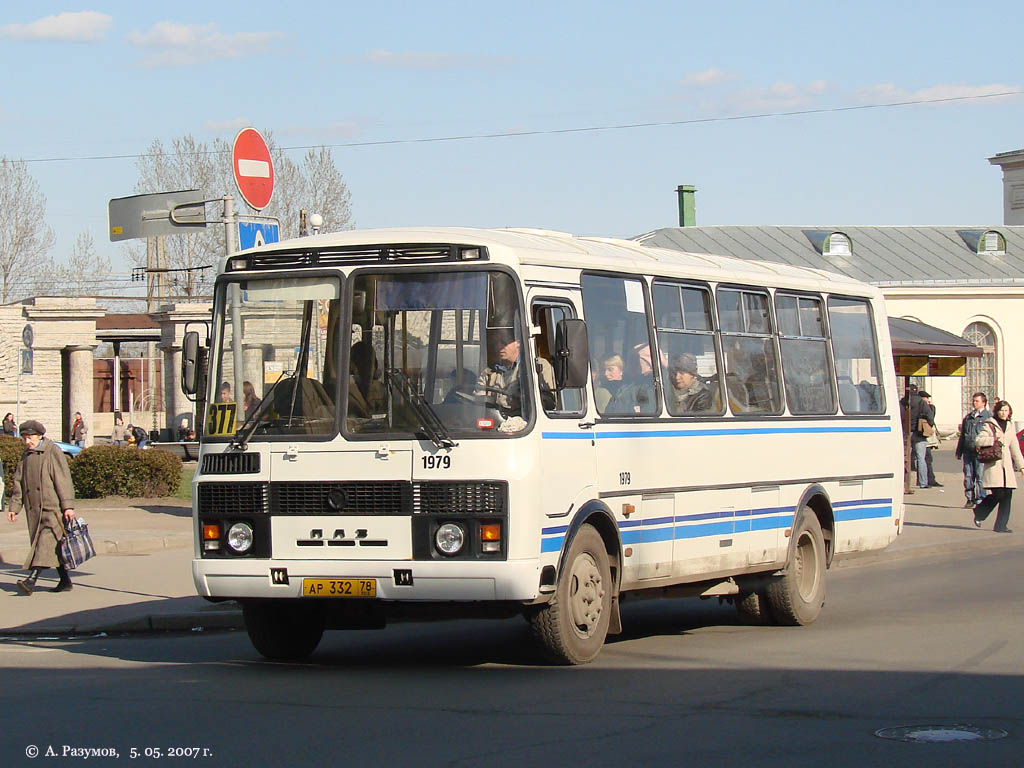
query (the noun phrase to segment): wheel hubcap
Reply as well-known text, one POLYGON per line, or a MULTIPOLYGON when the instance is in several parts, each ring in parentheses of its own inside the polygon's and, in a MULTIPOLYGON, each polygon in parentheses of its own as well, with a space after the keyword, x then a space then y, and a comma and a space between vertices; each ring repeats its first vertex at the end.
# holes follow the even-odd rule
POLYGON ((604 587, 600 571, 595 560, 589 553, 583 553, 575 560, 570 574, 569 593, 569 605, 573 625, 581 636, 588 637, 594 632, 600 620, 603 607, 604 587))
POLYGON ((816 588, 818 575, 817 570, 817 556, 815 544, 811 536, 804 534, 798 543, 794 560, 794 577, 800 597, 807 602, 812 598, 816 588))

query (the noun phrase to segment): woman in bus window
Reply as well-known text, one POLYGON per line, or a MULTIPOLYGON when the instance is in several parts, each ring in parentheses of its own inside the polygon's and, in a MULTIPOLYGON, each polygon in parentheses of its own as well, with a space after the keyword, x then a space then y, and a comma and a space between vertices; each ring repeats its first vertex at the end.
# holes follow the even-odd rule
POLYGON ((624 363, 622 357, 616 353, 605 358, 602 365, 603 379, 595 386, 595 398, 599 412, 606 414, 617 415, 633 413, 634 401, 631 395, 632 388, 624 379, 624 363))

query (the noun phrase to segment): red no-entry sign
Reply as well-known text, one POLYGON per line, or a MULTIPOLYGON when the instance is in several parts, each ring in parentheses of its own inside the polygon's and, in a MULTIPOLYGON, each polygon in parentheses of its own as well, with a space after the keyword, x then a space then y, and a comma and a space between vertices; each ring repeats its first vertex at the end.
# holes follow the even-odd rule
POLYGON ((238 190, 244 200, 254 209, 260 210, 266 207, 272 198, 274 186, 274 171, 271 156, 265 140, 259 132, 252 128, 246 128, 239 132, 234 140, 232 160, 234 176, 238 190))

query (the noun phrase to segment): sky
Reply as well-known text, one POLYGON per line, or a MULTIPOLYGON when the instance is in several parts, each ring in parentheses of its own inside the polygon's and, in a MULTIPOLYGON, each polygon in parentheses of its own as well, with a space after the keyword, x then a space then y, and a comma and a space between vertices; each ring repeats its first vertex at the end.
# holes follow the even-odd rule
POLYGON ((221 2, 209 4, 97 2, 77 6, 59 2, 5 3, 0 18, 0 156, 26 161, 47 200, 46 220, 57 236, 53 259, 64 261, 79 233, 87 230, 118 270, 129 271, 122 246, 107 238, 107 201, 135 193, 136 160, 152 142, 191 134, 200 141, 231 140, 243 126, 270 132, 297 162, 311 146, 329 145, 350 190, 357 228, 421 225, 541 227, 585 235, 628 237, 677 223, 676 186, 695 185, 698 225, 1001 225, 1001 173, 986 158, 1024 146, 1024 66, 1014 36, 1001 33, 1020 16, 1017 2, 872 2, 562 2, 473 3, 463 2, 221 2))

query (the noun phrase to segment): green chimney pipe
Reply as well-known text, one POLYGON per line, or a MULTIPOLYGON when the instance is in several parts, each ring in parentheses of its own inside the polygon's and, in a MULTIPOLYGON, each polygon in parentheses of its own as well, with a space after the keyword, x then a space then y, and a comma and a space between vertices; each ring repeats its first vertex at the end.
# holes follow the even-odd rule
POLYGON ((696 226, 696 220, 695 197, 696 188, 691 185, 679 185, 677 190, 679 213, 679 227, 696 226))

